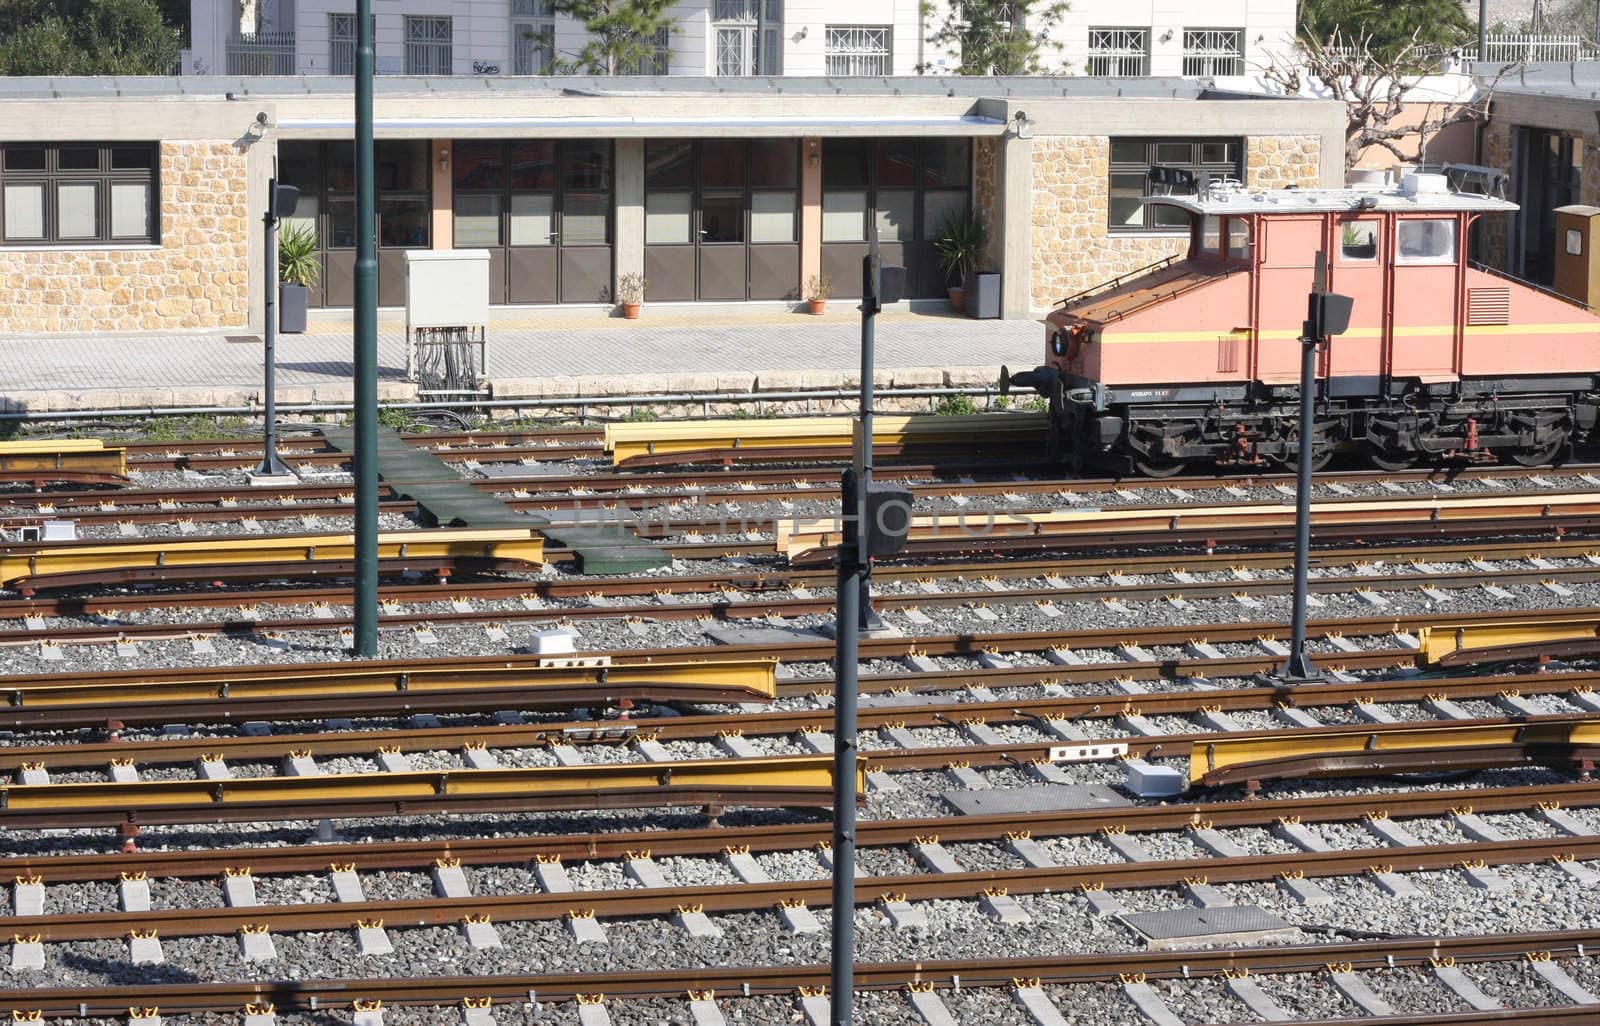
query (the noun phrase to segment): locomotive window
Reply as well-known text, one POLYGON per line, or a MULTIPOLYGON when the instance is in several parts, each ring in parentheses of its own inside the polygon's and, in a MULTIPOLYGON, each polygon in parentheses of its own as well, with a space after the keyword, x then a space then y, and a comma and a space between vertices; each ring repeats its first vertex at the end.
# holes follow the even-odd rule
POLYGON ((1397 248, 1396 263, 1417 265, 1436 264, 1450 264, 1456 262, 1456 223, 1450 219, 1409 219, 1399 221, 1397 225, 1397 248))
POLYGON ((1213 181, 1225 178, 1243 180, 1243 141, 1237 138, 1203 139, 1126 137, 1110 139, 1108 229, 1113 234, 1189 232, 1189 218, 1184 211, 1164 204, 1148 205, 1139 203, 1140 197, 1148 194, 1148 174, 1152 166, 1175 168, 1209 176, 1213 181))
POLYGON ((1341 227, 1341 262, 1370 262, 1376 260, 1378 251, 1377 222, 1371 221, 1346 222, 1341 227))
POLYGON ((1228 220, 1227 241, 1228 249, 1227 254, 1230 259, 1249 260, 1251 252, 1250 222, 1243 218, 1235 217, 1228 220))
POLYGON ((1220 255, 1221 235, 1221 218, 1213 215, 1208 215, 1203 218, 1201 238, 1201 251, 1209 254, 1220 255))

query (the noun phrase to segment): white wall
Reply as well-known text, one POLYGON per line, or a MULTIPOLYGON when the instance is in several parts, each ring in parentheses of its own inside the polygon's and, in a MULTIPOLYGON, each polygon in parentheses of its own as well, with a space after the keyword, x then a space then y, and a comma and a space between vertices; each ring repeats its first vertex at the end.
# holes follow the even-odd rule
MULTIPOLYGON (((1074 0, 1054 35, 1064 45, 1060 55, 1070 74, 1082 74, 1086 64, 1089 27, 1149 27, 1152 75, 1180 75, 1184 28, 1244 28, 1247 71, 1253 73, 1267 63, 1270 51, 1286 52, 1292 39, 1296 0, 1074 0)), ((816 77, 825 73, 825 27, 829 25, 893 25, 893 74, 914 74, 919 63, 954 71, 958 61, 954 54, 942 53, 926 42, 926 35, 942 21, 941 13, 924 19, 918 0, 787 0, 782 33, 784 74, 816 77)), ((500 74, 511 73, 510 0, 372 0, 377 22, 377 61, 380 72, 399 72, 404 66, 403 15, 452 15, 454 71, 458 75, 473 75, 473 61, 499 66, 500 74)), ((685 0, 677 6, 678 27, 672 38, 671 74, 708 75, 714 73, 714 48, 710 43, 713 0, 685 0)), ((293 0, 299 73, 316 75, 328 73, 328 13, 353 13, 355 0, 293 0)), ((184 71, 192 73, 203 60, 214 74, 225 71, 225 48, 238 0, 191 0, 192 59, 184 71)), ((585 43, 582 27, 567 17, 556 19, 556 52, 569 58, 585 43)), ((941 11, 948 8, 948 0, 935 0, 941 11)))

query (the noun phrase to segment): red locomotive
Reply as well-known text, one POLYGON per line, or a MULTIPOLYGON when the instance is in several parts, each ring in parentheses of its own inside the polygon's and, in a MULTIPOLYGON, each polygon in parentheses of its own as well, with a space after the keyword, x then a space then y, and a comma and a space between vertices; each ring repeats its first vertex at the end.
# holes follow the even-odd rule
POLYGON ((1495 172, 1473 168, 1483 191, 1458 188, 1468 175, 1407 174, 1398 187, 1260 191, 1229 182, 1194 182, 1157 168, 1151 177, 1174 190, 1145 198, 1189 215, 1190 251, 1064 300, 1047 318, 1046 363, 1031 371, 1002 375, 1003 385, 1033 388, 1049 400, 1054 448, 1075 465, 1094 464, 1156 476, 1176 474, 1192 463, 1293 466, 1298 450, 1299 337, 1318 251, 1328 253, 1329 289, 1355 297, 1349 330, 1326 346, 1319 361, 1314 460, 1321 467, 1340 449, 1357 449, 1379 469, 1401 469, 1421 459, 1509 460, 1531 466, 1553 462, 1594 428, 1600 403, 1600 318, 1552 292, 1496 274, 1468 260, 1465 241, 1476 218, 1518 209, 1496 194, 1495 172))

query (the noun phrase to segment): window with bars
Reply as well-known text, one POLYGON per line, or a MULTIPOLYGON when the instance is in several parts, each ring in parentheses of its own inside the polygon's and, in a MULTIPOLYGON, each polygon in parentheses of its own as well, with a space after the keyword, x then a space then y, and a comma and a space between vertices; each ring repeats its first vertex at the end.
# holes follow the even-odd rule
POLYGON ((1243 179, 1244 144, 1242 139, 1111 138, 1110 143, 1109 196, 1109 231, 1114 234, 1186 231, 1189 216, 1178 208, 1140 203, 1141 197, 1149 194, 1149 172, 1152 167, 1180 168, 1197 174, 1206 173, 1214 181, 1226 178, 1243 179))
POLYGON ((892 74, 892 39, 891 26, 825 26, 826 74, 830 76, 886 76, 892 74))
POLYGON ((149 244, 159 241, 157 150, 155 143, 8 143, 0 160, 0 238, 6 245, 53 244, 77 245, 94 243, 149 244))
POLYGON ((654 35, 650 42, 651 48, 650 55, 636 63, 624 62, 618 69, 618 74, 631 75, 653 75, 664 76, 669 74, 670 62, 670 46, 671 28, 663 25, 654 35))
MULTIPOLYGON (((329 61, 329 74, 337 76, 353 76, 355 69, 355 57, 357 44, 355 18, 354 14, 331 13, 329 17, 329 36, 330 40, 329 61)), ((371 20, 373 37, 376 38, 376 15, 371 20)))
POLYGON ((445 76, 453 74, 452 18, 446 16, 406 16, 404 20, 405 58, 405 74, 415 76, 445 76))
POLYGON ((715 0, 715 73, 720 76, 781 74, 781 60, 782 0, 764 0, 764 12, 761 0, 715 0), (757 53, 756 40, 758 33, 761 37, 761 48, 757 53))
POLYGON ((543 75, 552 73, 554 58, 554 12, 548 0, 512 0, 511 35, 512 73, 516 75, 543 75))
POLYGON ((1182 74, 1188 76, 1220 76, 1241 75, 1245 73, 1243 42, 1244 30, 1239 28, 1227 29, 1208 28, 1204 29, 1184 29, 1182 74))
POLYGON ((1095 76, 1132 77, 1147 75, 1149 62, 1149 30, 1145 28, 1091 27, 1089 31, 1089 51, 1087 63, 1087 74, 1095 76))

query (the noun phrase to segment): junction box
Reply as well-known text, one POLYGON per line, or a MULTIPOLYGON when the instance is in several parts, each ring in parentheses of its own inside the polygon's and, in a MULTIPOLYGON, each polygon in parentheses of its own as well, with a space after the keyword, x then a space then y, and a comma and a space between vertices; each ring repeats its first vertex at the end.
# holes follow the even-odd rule
POLYGON ((481 383, 485 372, 487 323, 489 318, 489 279, 490 257, 487 250, 407 250, 406 255, 406 378, 419 384, 419 396, 443 399, 487 394, 481 383))

